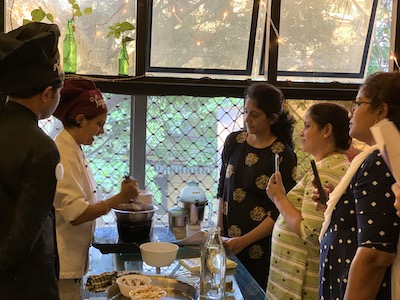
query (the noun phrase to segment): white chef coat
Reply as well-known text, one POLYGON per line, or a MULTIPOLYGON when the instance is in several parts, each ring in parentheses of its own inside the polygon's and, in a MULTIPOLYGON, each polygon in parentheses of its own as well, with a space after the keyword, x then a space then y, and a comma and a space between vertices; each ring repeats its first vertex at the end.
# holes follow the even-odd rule
POLYGON ((96 202, 96 193, 95 184, 92 172, 82 150, 71 135, 64 129, 56 136, 55 141, 60 154, 60 159, 64 169, 64 176, 62 180, 58 181, 56 191, 54 203, 56 211, 56 228, 58 249, 60 261, 60 279, 77 278, 81 278, 87 272, 89 263, 88 252, 93 235, 95 225, 95 221, 87 222, 74 226, 69 223, 82 214, 87 208, 90 203, 96 202))

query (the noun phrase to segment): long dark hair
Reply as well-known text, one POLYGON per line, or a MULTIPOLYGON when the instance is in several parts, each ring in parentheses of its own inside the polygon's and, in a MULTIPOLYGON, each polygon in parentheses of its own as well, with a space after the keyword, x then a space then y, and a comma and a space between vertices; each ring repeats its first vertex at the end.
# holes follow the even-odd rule
POLYGON ((279 89, 268 83, 255 83, 246 88, 244 94, 245 100, 252 99, 257 107, 265 113, 268 118, 272 118, 275 113, 278 117, 277 121, 271 125, 271 132, 293 149, 294 147, 293 136, 293 132, 295 121, 294 117, 283 107, 284 101, 285 101, 283 93, 279 89))
POLYGON ((348 150, 351 144, 352 139, 349 135, 349 122, 348 111, 343 107, 339 105, 332 103, 328 103, 324 102, 315 104, 310 107, 307 112, 310 117, 317 125, 321 129, 328 124, 328 123, 332 125, 332 131, 335 142, 335 147, 341 150, 348 150))
POLYGON ((398 129, 400 127, 400 72, 378 72, 369 76, 365 81, 360 87, 360 89, 363 89, 365 96, 371 99, 371 108, 377 108, 380 104, 385 103, 388 105, 388 113, 387 118, 395 123, 398 129))

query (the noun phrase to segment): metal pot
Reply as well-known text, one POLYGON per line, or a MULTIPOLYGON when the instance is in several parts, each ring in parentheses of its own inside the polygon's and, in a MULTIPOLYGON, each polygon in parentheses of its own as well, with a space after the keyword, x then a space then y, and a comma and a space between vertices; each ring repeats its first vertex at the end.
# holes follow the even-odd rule
POLYGON ((151 220, 153 216, 155 211, 156 211, 160 208, 156 205, 152 205, 153 208, 148 210, 138 211, 126 210, 113 208, 112 211, 117 221, 118 222, 129 223, 138 222, 142 222, 146 221, 151 220))

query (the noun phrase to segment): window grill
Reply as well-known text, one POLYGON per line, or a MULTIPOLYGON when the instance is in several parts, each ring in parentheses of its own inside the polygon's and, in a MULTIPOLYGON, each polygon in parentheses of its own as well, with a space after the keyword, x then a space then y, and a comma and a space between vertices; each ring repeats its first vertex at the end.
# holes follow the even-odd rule
MULTIPOLYGON (((242 129, 244 123, 242 115, 243 98, 216 97, 210 98, 182 96, 151 96, 147 97, 146 128, 139 129, 145 131, 146 140, 136 140, 131 125, 133 98, 127 95, 105 94, 109 111, 104 134, 96 138, 92 146, 84 146, 84 151, 91 165, 97 185, 99 200, 108 198, 119 192, 121 180, 131 169, 131 138, 136 143, 145 143, 145 155, 144 188, 153 194, 153 199, 161 208, 155 214, 156 225, 168 226, 168 210, 173 206, 178 205, 179 192, 191 181, 197 181, 206 194, 207 200, 211 202, 216 219, 217 200, 216 195, 219 176, 219 167, 221 163, 221 153, 226 136, 231 132, 242 129)), ((293 135, 295 143, 295 148, 298 158, 297 175, 299 179, 309 168, 309 155, 300 150, 299 133, 303 127, 303 119, 308 107, 317 102, 316 100, 288 100, 286 105, 297 121, 293 135)), ((53 138, 60 130, 61 126, 58 120, 52 118, 41 122, 41 126, 53 138)), ((113 215, 109 214, 98 219, 98 226, 116 226, 113 215)), ((336 101, 350 110, 349 102, 336 101)), ((134 112, 137 114, 145 112, 134 112)))

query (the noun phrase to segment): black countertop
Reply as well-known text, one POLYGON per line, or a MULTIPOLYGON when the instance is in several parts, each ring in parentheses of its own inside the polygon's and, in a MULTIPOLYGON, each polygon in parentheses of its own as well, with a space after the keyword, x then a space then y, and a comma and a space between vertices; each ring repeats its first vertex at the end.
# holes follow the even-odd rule
POLYGON ((113 226, 109 227, 97 228, 94 233, 94 238, 92 242, 92 246, 100 250, 103 254, 112 253, 140 253, 139 245, 143 243, 151 241, 176 242, 174 234, 166 227, 156 227, 151 229, 150 235, 148 239, 138 242, 125 242, 119 238, 118 231, 117 233, 116 227, 113 226))

